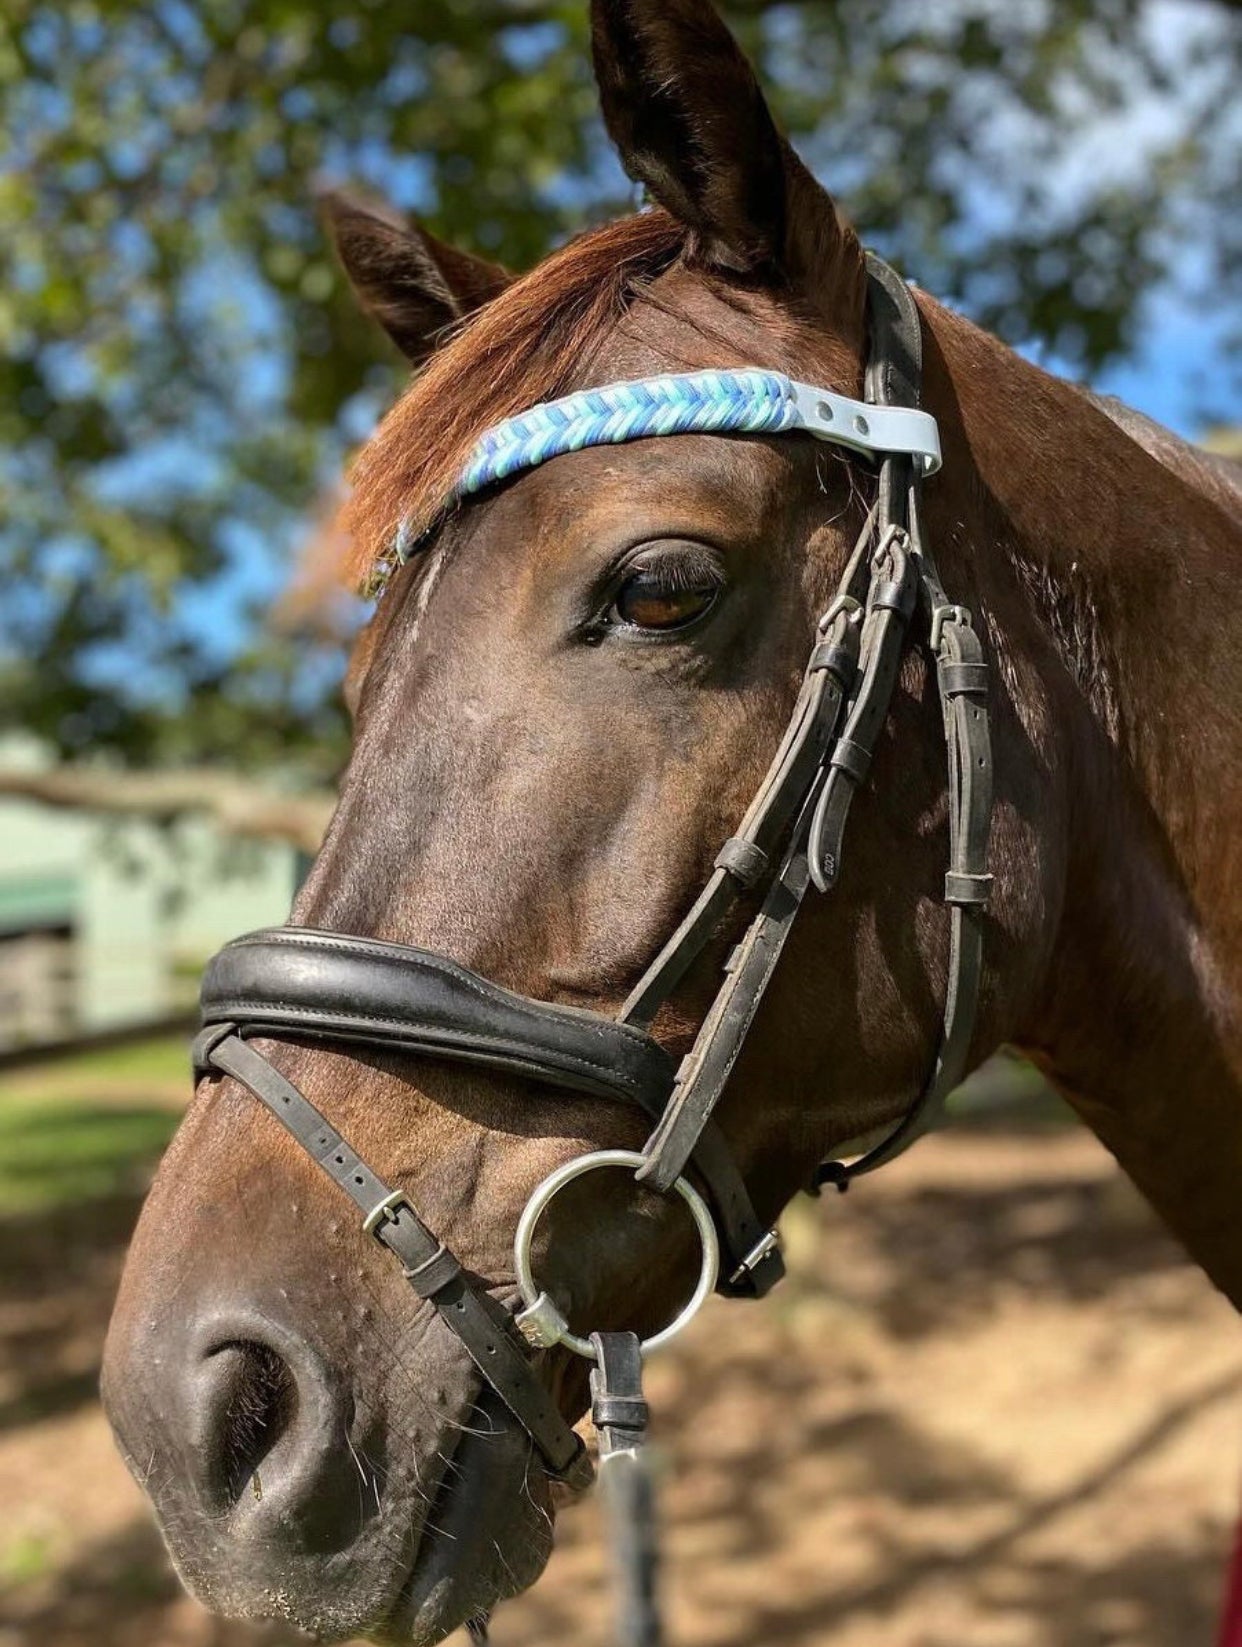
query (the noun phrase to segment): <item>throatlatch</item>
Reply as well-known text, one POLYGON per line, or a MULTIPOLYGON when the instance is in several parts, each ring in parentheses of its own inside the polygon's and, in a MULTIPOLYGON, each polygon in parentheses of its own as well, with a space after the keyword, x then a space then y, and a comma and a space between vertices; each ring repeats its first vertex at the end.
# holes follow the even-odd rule
MULTIPOLYGON (((482 436, 446 507, 563 451, 672 433, 801 433, 881 457, 876 501, 815 635, 791 719, 764 781, 693 905, 640 980, 617 1019, 518 996, 435 953, 341 934, 285 928, 252 934, 226 947, 206 969, 195 1068, 232 1076, 262 1102, 363 1213, 363 1228, 395 1255, 417 1296, 431 1304, 537 1448, 549 1473, 583 1486, 592 1473, 581 1443, 551 1398, 526 1350, 560 1347, 596 1362, 591 1390, 622 1575, 621 1608, 624 1647, 654 1647, 661 1637, 655 1601, 651 1487, 642 1450, 647 1414, 640 1383, 641 1358, 685 1324, 714 1288, 730 1296, 763 1296, 784 1272, 777 1233, 762 1223, 713 1115, 809 891, 830 892, 839 877, 849 803, 864 780, 890 707, 909 626, 918 611, 936 665, 948 759, 950 955, 943 1021, 932 1071, 913 1104, 887 1136, 857 1160, 823 1165, 814 1180, 841 1188, 894 1157, 926 1129, 966 1070, 980 997, 992 789, 986 666, 969 610, 948 600, 922 527, 922 484, 941 461, 935 420, 918 409, 922 343, 918 312, 903 281, 868 254, 871 349, 864 403, 757 370, 681 375, 590 390, 520 414, 482 436), (566 1164, 536 1188, 518 1224, 514 1259, 524 1306, 514 1320, 423 1224, 404 1192, 388 1187, 249 1039, 257 1036, 381 1048, 469 1063, 640 1106, 654 1125, 643 1152, 601 1151, 566 1164), (532 1273, 531 1241, 540 1212, 569 1179, 604 1166, 629 1168, 649 1189, 683 1198, 698 1228, 704 1258, 694 1295, 675 1323, 642 1346, 629 1334, 577 1335, 532 1273), (758 899, 757 911, 724 964, 724 978, 688 1054, 677 1067, 649 1030, 653 1020, 745 893, 758 899)), ((408 556, 412 543, 400 533, 379 574, 408 556)))

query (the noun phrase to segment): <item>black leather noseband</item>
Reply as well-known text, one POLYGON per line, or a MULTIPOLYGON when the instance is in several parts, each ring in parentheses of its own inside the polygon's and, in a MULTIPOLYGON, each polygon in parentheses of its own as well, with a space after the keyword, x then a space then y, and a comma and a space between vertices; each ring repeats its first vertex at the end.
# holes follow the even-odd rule
MULTIPOLYGON (((300 1038, 469 1064, 637 1106, 658 1123, 674 1083, 677 1065, 647 1032, 597 1013, 531 1000, 513 993, 434 952, 316 930, 285 927, 251 933, 229 943, 208 965, 201 988, 202 1023, 216 1031, 223 1026, 239 1037, 300 1038)), ((776 1282, 779 1254, 745 1267, 765 1233, 721 1133, 711 1124, 696 1140, 692 1157, 715 1211, 728 1264, 719 1290, 731 1296, 753 1296, 776 1282)), ((203 1055, 203 1066, 220 1062, 214 1051, 203 1055)))
POLYGON ((529 1000, 506 990, 434 952, 308 929, 286 927, 253 933, 233 941, 210 962, 202 983, 204 1022, 230 1021, 247 1034, 288 1034, 476 1064, 601 1097, 636 1103, 657 1115, 663 1107, 676 1067, 668 1053, 645 1032, 595 1013, 529 1000))
MULTIPOLYGON (((405 1195, 383 1183, 299 1091, 247 1042, 255 1037, 312 1041, 465 1063, 639 1107, 653 1123, 640 1176, 665 1193, 688 1168, 705 1187, 726 1259, 719 1290, 734 1296, 762 1296, 784 1273, 776 1236, 758 1220, 739 1170, 712 1117, 809 889, 828 891, 838 879, 846 817, 887 719, 909 626, 918 613, 936 664, 948 758, 950 861, 943 894, 950 913, 950 953, 943 1025, 931 1074, 909 1111, 881 1142, 855 1162, 829 1162, 816 1177, 841 1187, 896 1155, 926 1128, 966 1071, 981 989, 991 784, 986 665, 967 610, 948 601, 921 526, 921 473, 909 456, 888 455, 880 466, 876 502, 830 606, 816 630, 794 711, 765 779, 698 898, 637 985, 617 1019, 519 996, 432 952, 333 933, 287 928, 251 934, 227 946, 206 970, 196 1068, 231 1075, 262 1101, 363 1213, 364 1227, 396 1255, 414 1292, 431 1303, 537 1446, 551 1472, 579 1481, 587 1472, 580 1443, 548 1396, 502 1310, 424 1225, 405 1195), (689 969, 715 941, 742 894, 753 894, 758 908, 724 965, 724 978, 688 1055, 677 1065, 647 1030, 689 969)), ((918 407, 922 335, 917 311, 904 283, 879 260, 869 257, 869 405, 918 407)))

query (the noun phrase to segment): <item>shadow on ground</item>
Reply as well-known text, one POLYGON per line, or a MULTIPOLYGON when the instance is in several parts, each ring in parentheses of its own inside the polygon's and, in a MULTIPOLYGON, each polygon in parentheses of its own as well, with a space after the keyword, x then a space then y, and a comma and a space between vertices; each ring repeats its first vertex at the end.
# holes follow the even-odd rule
MULTIPOLYGON (((42 1606, 22 1609, 14 1640, 28 1647, 146 1647, 171 1647, 184 1639, 202 1647, 305 1647, 307 1638, 282 1626, 252 1627, 215 1619, 186 1601, 153 1525, 141 1520, 97 1544, 59 1572, 54 1592, 42 1606)), ((5 1623, 5 1608, 0 1601, 0 1629, 5 1623)))
MULTIPOLYGON (((975 1139, 1004 1138, 1007 1166, 957 1171, 956 1145, 937 1143, 944 1171, 892 1178, 881 1190, 797 1212, 799 1258, 783 1301, 767 1309, 711 1314, 663 1374, 657 1400, 672 1465, 668 1498, 675 1638, 697 1647, 837 1643, 908 1647, 1190 1647, 1211 1641, 1223 1552, 1221 1519, 1171 1506, 1166 1527, 1110 1545, 1112 1507, 1142 1485, 1150 1461, 1242 1389, 1237 1367, 1194 1379, 1107 1448, 1083 1452, 1096 1463, 1047 1491, 970 1441, 948 1441, 901 1399, 901 1367, 954 1333, 983 1330, 997 1310, 1038 1309, 1070 1319, 1125 1305, 1151 1333, 1215 1327, 1202 1280, 1107 1168, 1089 1153, 1070 1170, 1044 1164, 1044 1131, 1003 1135, 987 1124, 975 1139), (1080 1554, 1046 1538, 1064 1526, 1088 1528, 1080 1554), (898 1379, 878 1395, 875 1342, 898 1379)), ((51 1422, 93 1400, 106 1319, 154 1150, 129 1151, 121 1179, 94 1181, 97 1193, 49 1201, 0 1217, 0 1433, 51 1422)), ((256 1647, 302 1640, 279 1627, 258 1630, 210 1620, 182 1597, 151 1526, 125 1512, 125 1522, 31 1584, 0 1573, 0 1647, 256 1647)), ((496 1647, 590 1646, 607 1641, 607 1601, 591 1508, 565 1516, 549 1578, 496 1619, 496 1647)))
MULTIPOLYGON (((1020 1294, 1084 1305, 1110 1296, 1128 1278, 1184 1269, 1188 1260, 1123 1180, 1112 1175, 1084 1182, 1046 1180, 924 1187, 896 1198, 874 1196, 865 1207, 849 1208, 858 1221, 845 1238, 851 1248, 860 1237, 884 1261, 879 1267, 883 1280, 860 1287, 845 1259, 829 1251, 811 1285, 822 1283, 878 1312, 887 1330, 899 1336, 916 1336, 952 1325, 963 1326, 988 1314, 1001 1298, 1020 1294)), ((1042 1140, 1036 1135, 1028 1145, 1037 1156, 1042 1140)), ((827 1215, 840 1222, 840 1214, 830 1206, 827 1215)))

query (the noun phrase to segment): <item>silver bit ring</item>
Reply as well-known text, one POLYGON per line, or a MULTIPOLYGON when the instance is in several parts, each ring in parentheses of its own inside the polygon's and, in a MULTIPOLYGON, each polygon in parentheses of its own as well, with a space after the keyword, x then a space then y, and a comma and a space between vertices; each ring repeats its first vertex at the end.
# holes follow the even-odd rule
MULTIPOLYGON (((589 1172, 603 1167, 626 1167, 636 1172, 648 1162, 640 1152, 622 1149, 594 1151, 576 1158, 553 1171, 533 1190, 518 1221, 514 1242, 514 1268, 525 1309, 515 1318, 524 1338, 539 1348, 550 1348, 560 1344, 586 1360, 595 1361, 597 1357, 589 1339, 573 1334, 555 1302, 537 1286, 532 1269, 532 1244, 536 1224, 552 1199, 568 1183, 589 1172)), ((668 1342, 688 1325, 715 1289, 719 1266, 719 1245, 714 1219, 703 1197, 684 1177, 677 1178, 671 1187, 688 1206, 700 1238, 702 1259, 698 1281, 688 1302, 669 1324, 640 1344, 644 1357, 668 1342)))

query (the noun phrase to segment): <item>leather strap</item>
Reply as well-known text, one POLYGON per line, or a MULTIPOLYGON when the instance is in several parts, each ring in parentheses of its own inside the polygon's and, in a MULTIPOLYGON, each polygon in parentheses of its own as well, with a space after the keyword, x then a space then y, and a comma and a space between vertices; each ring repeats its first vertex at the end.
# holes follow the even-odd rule
MULTIPOLYGON (((245 1038, 297 1036, 338 1044, 359 1045, 465 1062, 637 1104, 654 1122, 660 1118, 673 1083, 674 1063, 662 1047, 641 1030, 594 1013, 521 998, 442 956, 424 950, 309 929, 279 928, 252 933, 231 942, 210 963, 201 987, 204 1025, 226 1024, 245 1038)), ((763 1296, 782 1276, 780 1253, 768 1252, 762 1262, 746 1263, 767 1235, 719 1129, 709 1128, 698 1142, 694 1164, 716 1214, 726 1260, 719 1288, 727 1296, 763 1296)))
POLYGON ((195 1067, 226 1073, 243 1084, 276 1118, 363 1214, 363 1227, 395 1255, 408 1282, 419 1297, 431 1303, 471 1357, 479 1371, 530 1436, 553 1473, 579 1487, 590 1482, 591 1468, 582 1445, 537 1377, 511 1332, 511 1317, 468 1279, 458 1262, 422 1222, 403 1192, 393 1191, 353 1150, 319 1110, 264 1057, 244 1042, 228 1025, 216 1025, 201 1033, 195 1045, 195 1067))
POLYGON ((590 1374, 590 1389, 592 1397, 592 1420, 599 1438, 601 1457, 626 1449, 636 1449, 644 1444, 649 1420, 649 1408, 642 1391, 642 1356, 638 1337, 630 1332, 593 1333, 589 1340, 597 1358, 590 1374))
MULTIPOLYGON (((951 870, 946 876, 945 900, 950 906, 950 949, 943 1022, 933 1070, 915 1102, 894 1129, 866 1154, 851 1163, 827 1162, 816 1171, 815 1185, 831 1183, 844 1190, 853 1179, 877 1169, 905 1150, 937 1121, 949 1096, 966 1074, 982 988, 984 944, 983 919, 992 879, 986 868, 991 806, 991 752, 984 688, 976 684, 969 690, 943 693, 949 772, 951 870)), ((983 668, 980 644, 967 615, 944 623, 940 669, 952 669, 959 660, 968 661, 973 672, 983 668)))
POLYGON ((201 999, 204 1023, 231 1022, 252 1032, 300 1035, 475 1064, 650 1108, 663 1102, 673 1079, 673 1061, 660 1045, 637 1028, 576 1008, 532 1001, 504 989, 444 957, 422 949, 315 930, 288 927, 258 931, 232 941, 212 959, 204 976, 201 999))
POLYGON ((618 1605, 616 1640, 619 1647, 659 1647, 663 1639, 657 1596, 658 1558, 653 1480, 644 1450, 649 1412, 642 1391, 642 1361, 638 1338, 628 1331, 592 1334, 590 1339, 597 1360, 590 1374, 593 1419, 599 1439, 599 1483, 608 1513, 618 1605))
MULTIPOLYGON (((948 604, 933 561, 921 541, 920 478, 906 459, 889 458, 882 467, 877 507, 869 521, 881 534, 871 563, 861 676, 844 729, 802 793, 802 815, 810 820, 805 846, 800 823, 755 921, 726 964, 724 980, 688 1057, 682 1062, 664 1114, 644 1149, 649 1162, 637 1175, 653 1188, 666 1193, 687 1162, 725 1087, 810 883, 827 892, 837 879, 849 802, 864 777, 892 702, 909 618, 921 593, 940 672, 949 763, 950 865, 944 889, 951 908, 950 960, 943 1025, 932 1075, 900 1122, 875 1148, 853 1163, 827 1162, 815 1179, 840 1186, 893 1158, 928 1126, 966 1070, 982 980, 982 915, 990 886, 986 858, 991 802, 985 667, 968 611, 948 604)), ((917 310, 906 284, 878 259, 868 256, 872 349, 866 380, 868 397, 879 404, 918 402, 921 371, 921 329, 917 310)))
POLYGON ((662 1117, 643 1149, 648 1161, 635 1176, 657 1192, 667 1192, 690 1159, 731 1074, 778 963, 810 881, 804 844, 805 826, 796 832, 797 844, 789 850, 757 916, 725 964, 725 977, 691 1051, 678 1069, 677 1083, 662 1117))
MULTIPOLYGON (((802 779, 796 792, 801 808, 779 870, 744 938, 725 963, 725 977, 690 1051, 678 1068, 675 1085, 657 1126, 643 1148, 649 1163, 636 1175, 654 1189, 665 1194, 686 1167, 724 1089, 772 977, 809 882, 804 843, 809 808, 824 779, 825 765, 845 698, 842 682, 831 669, 817 668, 814 656, 805 678, 806 708, 776 783, 794 786, 793 772, 802 779)), ((842 611, 833 621, 841 645, 845 634, 853 631, 850 612, 842 611)))
POLYGON ((873 565, 873 582, 868 598, 869 621, 865 637, 866 660, 859 689, 840 741, 832 755, 828 776, 813 815, 808 850, 809 871, 815 887, 823 893, 835 884, 840 870, 843 839, 851 799, 866 775, 891 703, 904 646, 907 622, 915 604, 916 587, 901 528, 892 527, 881 539, 873 565), (881 604, 874 599, 877 588, 894 591, 894 597, 881 604))
MULTIPOLYGON (((888 501, 908 521, 910 545, 930 647, 936 658, 948 763, 950 862, 945 881, 945 900, 950 906, 950 948, 942 1026, 932 1072, 906 1114, 880 1142, 853 1162, 829 1161, 816 1170, 814 1186, 833 1183, 839 1190, 903 1152, 940 1117, 947 1099, 966 1074, 982 991, 984 913, 993 880, 987 870, 992 801, 992 766, 987 700, 988 671, 969 611, 948 601, 933 555, 922 533, 920 477, 906 464, 904 499, 888 501)), ((917 405, 922 332, 916 307, 906 284, 870 253, 872 362, 881 362, 868 370, 867 392, 882 398, 896 394, 917 405)))
POLYGON ((868 283, 867 297, 870 349, 865 375, 865 398, 870 404, 920 407, 922 372, 922 335, 920 319, 908 285, 879 255, 867 250, 865 260, 868 283))
POLYGON ((719 854, 715 870, 691 908, 637 984, 619 1016, 625 1024, 647 1026, 719 930, 720 924, 742 892, 757 884, 757 867, 770 862, 821 768, 835 731, 842 698, 852 689, 858 661, 858 630, 848 609, 833 615, 813 650, 791 718, 775 756, 738 829, 719 854))

